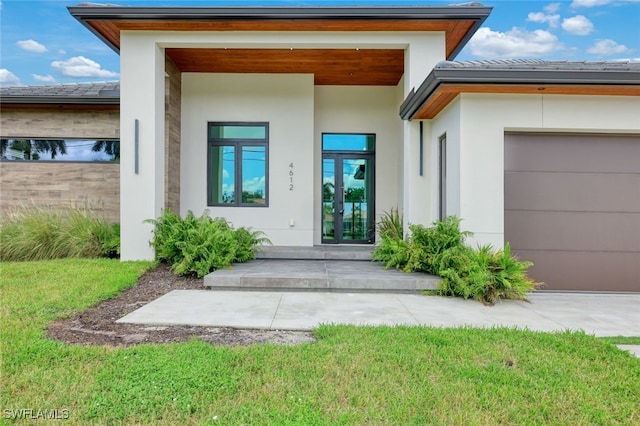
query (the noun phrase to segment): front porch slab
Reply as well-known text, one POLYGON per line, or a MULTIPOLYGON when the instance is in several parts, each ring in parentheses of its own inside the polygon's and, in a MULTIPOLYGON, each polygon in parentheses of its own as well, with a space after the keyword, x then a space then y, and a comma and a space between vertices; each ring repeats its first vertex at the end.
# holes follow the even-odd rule
POLYGON ((260 259, 241 264, 235 264, 232 269, 219 270, 205 276, 204 285, 211 288, 229 290, 277 290, 364 292, 416 293, 425 290, 436 290, 441 278, 422 273, 405 273, 394 269, 384 270, 381 264, 368 261, 338 260, 302 260, 280 259, 260 259))

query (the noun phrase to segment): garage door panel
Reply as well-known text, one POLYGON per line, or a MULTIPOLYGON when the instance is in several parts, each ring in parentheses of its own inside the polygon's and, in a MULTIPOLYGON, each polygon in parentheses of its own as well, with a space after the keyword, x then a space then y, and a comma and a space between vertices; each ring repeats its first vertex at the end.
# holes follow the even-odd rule
POLYGON ((640 173, 640 137, 633 135, 626 136, 614 135, 582 135, 522 134, 520 135, 507 135, 508 148, 505 152, 505 171, 538 171, 561 172, 640 173))
POLYGON ((633 212, 640 213, 640 174, 586 173, 572 173, 514 172, 505 172, 505 210, 512 210, 606 212, 633 212))
POLYGON ((591 213, 557 212, 507 211, 505 215, 505 239, 515 248, 522 249, 545 250, 613 251, 618 252, 630 251, 640 253, 640 213, 631 214, 627 213, 591 213))
POLYGON ((547 283, 542 289, 565 290, 592 290, 627 291, 640 292, 640 253, 605 253, 571 252, 557 251, 553 252, 522 250, 514 250, 515 254, 522 259, 529 260, 535 264, 529 269, 529 275, 535 280, 547 283))
POLYGON ((533 277, 547 284, 547 289, 568 290, 640 291, 640 135, 629 135, 505 134, 505 212, 505 240, 510 242, 514 252, 522 258, 536 263, 529 271, 533 277))

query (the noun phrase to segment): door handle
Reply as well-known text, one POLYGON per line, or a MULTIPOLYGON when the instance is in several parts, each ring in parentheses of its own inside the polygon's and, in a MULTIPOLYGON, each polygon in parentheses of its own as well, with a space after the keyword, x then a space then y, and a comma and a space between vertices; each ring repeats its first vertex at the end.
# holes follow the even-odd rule
POLYGON ((345 201, 346 196, 344 188, 344 185, 342 185, 341 187, 342 197, 342 201, 341 199, 342 204, 341 205, 342 208, 343 209, 339 210, 339 214, 342 215, 343 215, 344 211, 345 201))

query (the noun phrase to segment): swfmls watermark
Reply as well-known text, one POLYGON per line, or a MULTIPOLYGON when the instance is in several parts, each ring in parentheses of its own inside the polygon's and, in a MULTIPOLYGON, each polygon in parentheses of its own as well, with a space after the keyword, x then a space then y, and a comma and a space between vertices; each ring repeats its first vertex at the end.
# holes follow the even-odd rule
POLYGON ((41 409, 19 408, 17 409, 3 409, 2 414, 4 419, 8 419, 17 420, 21 419, 32 420, 64 420, 69 419, 70 413, 68 409, 41 409))

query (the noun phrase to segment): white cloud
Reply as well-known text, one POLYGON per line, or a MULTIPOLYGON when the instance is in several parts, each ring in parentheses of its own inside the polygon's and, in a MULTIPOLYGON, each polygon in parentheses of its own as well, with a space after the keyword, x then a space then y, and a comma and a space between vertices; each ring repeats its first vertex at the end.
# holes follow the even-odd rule
POLYGON ((605 5, 610 4, 615 2, 618 3, 635 3, 640 2, 640 0, 573 0, 570 6, 575 8, 580 7, 584 7, 588 8, 605 5))
POLYGON ((594 55, 607 56, 617 54, 626 53, 631 50, 624 45, 621 45, 610 39, 603 39, 605 40, 600 40, 587 49, 587 52, 594 55))
POLYGON ((564 19, 562 23, 562 28, 567 32, 574 35, 579 35, 581 36, 590 34, 594 28, 593 23, 589 19, 582 15, 578 15, 573 17, 564 19))
POLYGON ((494 31, 487 27, 484 27, 479 29, 470 41, 469 46, 472 54, 477 57, 490 59, 503 58, 526 57, 533 57, 548 54, 563 49, 563 45, 559 41, 557 37, 549 32, 544 30, 536 30, 532 32, 521 29, 515 27, 509 31, 503 32, 494 31))
POLYGON ((65 61, 55 61, 51 63, 52 68, 65 76, 72 77, 117 77, 118 73, 102 69, 100 64, 82 56, 76 56, 78 57, 73 57, 65 61))
POLYGON ((264 176, 260 177, 255 177, 251 179, 245 180, 243 182, 243 190, 246 191, 253 192, 260 191, 264 191, 266 185, 266 181, 264 176))
POLYGON ((21 84, 19 78, 14 74, 10 71, 4 68, 3 68, 1 69, 0 70, 0 84, 3 85, 9 85, 7 86, 15 85, 19 85, 21 84))
POLYGON ((604 5, 608 4, 613 2, 615 0, 573 0, 571 7, 587 7, 587 8, 604 5))
POLYGON ((528 14, 527 20, 531 22, 542 23, 548 23, 550 27, 554 28, 557 27, 560 20, 560 15, 556 14, 550 15, 543 12, 532 12, 528 14))
POLYGON ((63 49, 59 49, 58 53, 62 55, 65 55, 67 52, 63 49))
POLYGON ((548 5, 543 8, 544 11, 549 14, 553 14, 555 13, 560 9, 560 5, 562 5, 558 2, 556 3, 552 3, 548 5))
POLYGON ((36 81, 51 83, 56 81, 54 77, 50 75, 46 75, 46 76, 36 74, 32 74, 32 76, 36 81))
POLYGON ((44 45, 34 40, 31 39, 27 40, 21 40, 16 42, 16 43, 21 49, 32 52, 37 53, 43 53, 47 51, 47 49, 44 45))

